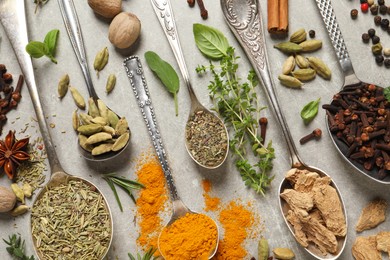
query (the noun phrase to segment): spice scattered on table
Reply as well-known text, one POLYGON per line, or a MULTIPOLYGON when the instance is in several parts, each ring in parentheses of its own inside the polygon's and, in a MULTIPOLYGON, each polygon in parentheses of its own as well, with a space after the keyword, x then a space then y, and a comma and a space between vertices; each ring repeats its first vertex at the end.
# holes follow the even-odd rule
POLYGON ((212 114, 202 110, 198 110, 191 116, 186 126, 186 140, 188 148, 193 158, 200 164, 207 167, 214 167, 220 165, 224 160, 228 151, 228 138, 226 130, 223 124, 212 114))
POLYGON ((95 259, 100 259, 106 254, 111 238, 112 227, 109 213, 103 197, 91 186, 79 180, 69 180, 68 183, 48 188, 40 198, 35 203, 32 209, 31 218, 31 232, 33 237, 33 241, 39 256, 46 259, 52 258, 56 259, 60 258, 65 259, 79 259, 86 256, 95 259))
POLYGON ((210 181, 205 179, 205 180, 202 181, 203 191, 204 189, 203 196, 205 200, 205 206, 204 210, 207 211, 214 211, 218 210, 221 205, 221 201, 219 197, 213 197, 210 195, 211 189, 211 183, 210 181))
POLYGON ((203 19, 207 19, 208 17, 208 12, 206 8, 205 9, 204 1, 202 0, 187 0, 187 2, 190 7, 194 7, 195 5, 195 1, 196 1, 200 9, 200 14, 203 19))
POLYGON ((217 245, 218 235, 218 230, 214 221, 209 217, 203 214, 197 214, 187 213, 186 215, 176 220, 170 225, 163 229, 159 238, 159 249, 164 258, 168 260, 196 259, 207 260, 214 250, 217 245))
POLYGON ((322 130, 318 128, 315 129, 309 134, 301 138, 299 141, 301 145, 304 144, 309 141, 313 139, 318 139, 320 138, 322 134, 322 130))
POLYGON ((363 210, 356 225, 355 230, 358 232, 362 232, 362 231, 374 228, 380 224, 381 223, 385 221, 386 217, 387 203, 385 200, 381 199, 378 199, 371 201, 363 210))

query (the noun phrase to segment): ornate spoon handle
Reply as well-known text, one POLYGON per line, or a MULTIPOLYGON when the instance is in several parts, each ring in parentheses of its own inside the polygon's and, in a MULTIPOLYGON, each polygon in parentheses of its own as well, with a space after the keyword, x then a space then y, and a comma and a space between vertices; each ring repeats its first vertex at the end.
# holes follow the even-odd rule
POLYGON ((148 88, 143 72, 142 64, 137 56, 132 56, 125 59, 123 65, 124 65, 133 90, 135 96, 138 102, 138 105, 143 116, 149 134, 151 138, 159 160, 162 166, 163 170, 168 186, 172 200, 175 201, 180 200, 178 195, 177 190, 172 177, 170 167, 169 167, 166 154, 162 141, 158 127, 148 88))

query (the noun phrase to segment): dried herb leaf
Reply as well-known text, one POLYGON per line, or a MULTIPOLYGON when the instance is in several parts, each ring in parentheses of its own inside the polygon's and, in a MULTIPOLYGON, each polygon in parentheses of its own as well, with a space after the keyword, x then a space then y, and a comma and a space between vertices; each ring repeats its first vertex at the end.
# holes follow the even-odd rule
POLYGON ((317 99, 317 100, 309 102, 309 103, 305 105, 300 114, 302 119, 303 119, 305 124, 308 123, 314 119, 318 112, 319 102, 320 102, 320 98, 317 99))

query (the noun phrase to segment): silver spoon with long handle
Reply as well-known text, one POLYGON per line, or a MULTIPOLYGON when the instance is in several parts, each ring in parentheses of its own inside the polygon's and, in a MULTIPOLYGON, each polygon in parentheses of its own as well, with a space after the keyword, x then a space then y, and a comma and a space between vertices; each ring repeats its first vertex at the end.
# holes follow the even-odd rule
MULTIPOLYGON (((80 180, 95 188, 101 194, 104 199, 107 210, 109 214, 111 223, 110 241, 108 248, 110 247, 113 236, 113 228, 112 215, 106 199, 100 191, 92 182, 77 176, 70 175, 64 171, 57 156, 53 142, 51 138, 48 125, 46 121, 35 80, 33 68, 30 56, 26 53, 25 48, 28 43, 28 36, 26 23, 25 8, 24 0, 0 0, 0 21, 3 26, 14 51, 27 85, 36 115, 40 130, 44 143, 51 171, 51 177, 48 183, 41 190, 35 198, 33 205, 41 198, 48 188, 57 186, 61 184, 66 183, 70 180, 80 180)), ((36 242, 33 237, 34 244, 34 248, 38 256, 42 259, 36 248, 36 242)))
MULTIPOLYGON (((270 102, 287 144, 291 159, 291 167, 318 173, 322 177, 330 175, 315 167, 306 165, 300 157, 297 150, 280 106, 274 89, 274 85, 269 68, 269 64, 266 50, 266 46, 259 2, 258 0, 221 0, 221 6, 228 25, 243 48, 258 76, 260 81, 267 93, 270 102)), ((346 236, 338 239, 337 254, 328 254, 325 256, 315 247, 311 245, 305 249, 313 256, 318 259, 337 259, 341 254, 347 241, 346 236)), ((288 208, 284 199, 279 199, 280 207, 283 217, 291 232, 295 236, 293 228, 286 219, 288 208)), ((347 227, 347 217, 344 203, 338 188, 332 180, 332 185, 336 190, 342 205, 342 209, 345 217, 347 227)), ((280 185, 279 194, 281 194, 285 189, 290 187, 289 182, 284 178, 280 185)))
MULTIPOLYGON (((173 213, 169 221, 166 226, 170 226, 173 222, 189 213, 194 214, 200 214, 190 210, 184 203, 183 203, 178 194, 168 163, 167 156, 162 141, 156 118, 152 104, 149 91, 143 72, 142 64, 137 56, 133 56, 124 60, 124 65, 133 91, 147 128, 147 130, 150 136, 157 154, 158 158, 163 170, 173 206, 173 213)), ((211 253, 209 259, 216 253, 218 246, 218 235, 217 238, 216 245, 211 253)), ((216 223, 214 222, 216 226, 218 231, 216 223)))

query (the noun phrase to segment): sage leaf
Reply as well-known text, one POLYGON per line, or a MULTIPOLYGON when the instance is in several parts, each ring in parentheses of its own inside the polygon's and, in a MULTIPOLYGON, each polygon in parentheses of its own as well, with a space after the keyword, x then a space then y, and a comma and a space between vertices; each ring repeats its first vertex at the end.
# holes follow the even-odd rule
POLYGON ((171 65, 167 62, 161 59, 154 51, 149 51, 144 54, 147 63, 150 68, 158 77, 166 88, 168 92, 174 95, 175 108, 176 116, 178 116, 178 105, 177 94, 179 90, 180 85, 179 78, 176 72, 171 65))
POLYGON ((316 115, 317 115, 319 106, 320 98, 317 99, 317 100, 309 102, 309 103, 304 106, 300 114, 302 119, 303 119, 305 124, 306 124, 313 120, 316 115))
POLYGON ((57 29, 53 29, 47 33, 45 37, 44 42, 48 48, 49 52, 52 56, 55 56, 56 49, 58 36, 59 36, 59 30, 57 29))
POLYGON ((47 47, 44 43, 37 41, 32 41, 28 43, 26 47, 26 50, 29 55, 34 58, 40 58, 43 56, 47 55, 49 51, 47 47))
POLYGON ((195 23, 193 26, 193 32, 195 39, 196 44, 199 49, 203 54, 209 58, 217 60, 227 56, 227 51, 229 47, 229 44, 225 36, 218 30, 214 28, 204 25, 195 23))

